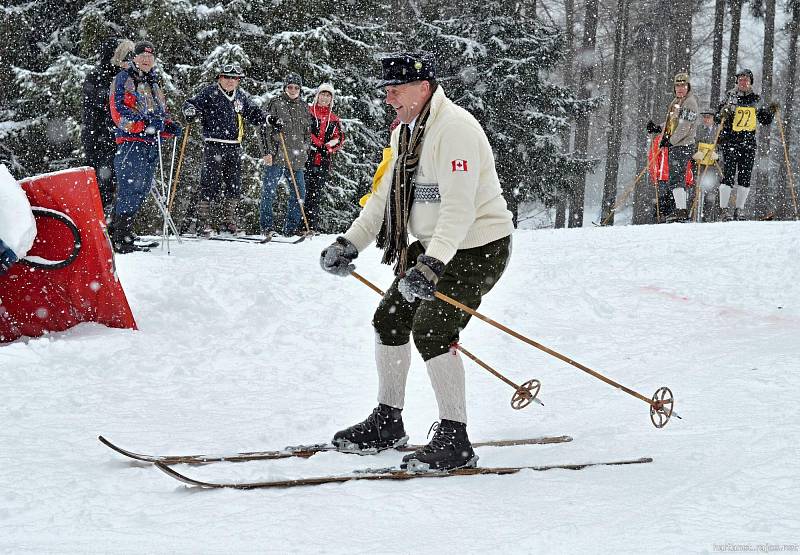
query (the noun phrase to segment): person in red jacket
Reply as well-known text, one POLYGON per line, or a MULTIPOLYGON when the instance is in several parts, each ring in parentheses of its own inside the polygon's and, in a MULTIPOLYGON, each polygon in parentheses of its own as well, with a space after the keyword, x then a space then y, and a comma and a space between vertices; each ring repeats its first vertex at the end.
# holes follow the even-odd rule
POLYGON ((320 221, 320 205, 324 195, 324 191, 329 175, 333 154, 341 149, 345 139, 340 119, 332 110, 334 98, 334 87, 326 82, 318 87, 313 103, 309 107, 309 111, 313 119, 311 142, 305 175, 306 187, 306 196, 304 206, 310 229, 318 229, 320 221))

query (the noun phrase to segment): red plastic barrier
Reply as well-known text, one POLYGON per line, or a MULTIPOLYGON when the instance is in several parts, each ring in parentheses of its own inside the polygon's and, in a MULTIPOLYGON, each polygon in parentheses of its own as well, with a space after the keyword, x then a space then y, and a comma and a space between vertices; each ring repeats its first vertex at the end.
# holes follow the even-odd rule
MULTIPOLYGON (((113 253, 107 233, 94 168, 82 167, 29 178, 20 182, 32 206, 52 209, 64 213, 76 224, 81 236, 81 249, 76 259, 66 267, 59 269, 46 269, 34 268, 18 263, 5 275, 0 277, 0 343, 12 341, 22 336, 38 337, 49 331, 63 331, 82 322, 97 322, 110 327, 136 329, 136 324, 124 292, 115 272, 113 253)), ((26 258, 53 260, 66 260, 74 248, 73 235, 67 226, 51 218, 37 217, 37 236, 33 246, 26 258)))

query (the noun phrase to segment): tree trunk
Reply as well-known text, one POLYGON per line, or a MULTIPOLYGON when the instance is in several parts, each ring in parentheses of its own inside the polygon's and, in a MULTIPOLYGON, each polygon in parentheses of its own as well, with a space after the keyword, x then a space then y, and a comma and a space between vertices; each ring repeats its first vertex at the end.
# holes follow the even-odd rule
MULTIPOLYGON (((769 189, 771 126, 760 126, 758 133, 758 152, 754 174, 754 190, 750 192, 753 197, 753 211, 752 216, 756 219, 764 218, 771 210, 769 200, 771 195, 769 189)), ((763 103, 769 103, 772 99, 775 15, 776 9, 776 0, 766 0, 764 19, 764 41, 762 57, 762 79, 761 94, 763 103)))
MULTIPOLYGON (((674 74, 671 74, 670 57, 670 36, 667 25, 658 24, 658 45, 656 49, 654 68, 654 105, 655 121, 660 124, 664 123, 666 113, 665 109, 674 96, 672 81, 674 74)), ((655 6, 656 21, 662 22, 667 21, 670 16, 671 10, 669 4, 664 3, 655 6)))
MULTIPOLYGON (((778 113, 784 128, 785 151, 781 148, 781 183, 779 184, 777 214, 780 219, 794 219, 796 216, 794 204, 797 195, 796 182, 789 179, 784 152, 788 152, 790 165, 793 159, 791 155, 791 141, 794 93, 796 83, 798 31, 800 27, 800 1, 794 1, 792 9, 792 18, 789 25, 789 42, 786 75, 786 84, 783 111, 778 113), (790 188, 793 184, 795 188, 794 199, 790 188)), ((793 176, 795 173, 792 167, 793 176)))
MULTIPOLYGON (((598 0, 586 0, 585 6, 584 27, 582 46, 580 56, 580 80, 578 98, 585 101, 590 98, 592 93, 594 73, 594 68, 597 62, 596 57, 596 37, 598 18, 598 0)), ((581 171, 577 177, 574 189, 570 199, 569 227, 582 227, 583 223, 586 180, 586 171, 581 171)), ((577 123, 575 138, 575 148, 576 156, 583 159, 588 158, 588 147, 591 124, 591 114, 586 114, 581 116, 577 123)))
POLYGON ((722 97, 720 89, 721 82, 722 58, 725 6, 725 0, 715 0, 713 43, 713 49, 711 79, 711 89, 709 99, 709 105, 716 107, 722 97))
MULTIPOLYGON (((634 43, 637 71, 637 112, 635 124, 636 128, 637 168, 639 172, 647 166, 648 135, 645 128, 646 122, 652 118, 652 106, 654 87, 652 67, 653 67, 654 43, 656 33, 655 25, 648 23, 640 26, 635 33, 634 43)), ((649 175, 645 175, 636 186, 633 193, 633 207, 632 224, 637 225, 653 223, 653 201, 654 197, 649 175)))
MULTIPOLYGON (((564 83, 567 88, 573 89, 575 85, 574 70, 575 51, 574 28, 574 0, 564 0, 565 20, 565 47, 564 70, 564 83)), ((572 191, 567 191, 559 200, 556 205, 555 229, 566 227, 566 216, 568 197, 572 191)), ((562 134, 562 152, 567 153, 571 152, 572 124, 570 123, 569 127, 564 130, 562 134)), ((575 186, 573 181, 570 189, 575 186)))
POLYGON ((726 92, 735 86, 735 74, 737 69, 739 38, 740 26, 741 22, 742 4, 743 0, 730 0, 731 25, 729 47, 728 61, 726 79, 726 92))
POLYGON ((692 37, 692 10, 694 3, 684 1, 672 3, 672 13, 670 21, 672 22, 670 67, 673 77, 676 73, 683 72, 690 73, 691 67, 692 37))
POLYGON ((601 209, 601 221, 610 225, 614 225, 614 215, 611 211, 615 204, 617 195, 620 150, 621 146, 623 126, 622 101, 624 90, 625 58, 628 5, 626 0, 617 0, 617 20, 614 44, 611 105, 609 112, 609 130, 607 136, 607 151, 603 195, 601 209))

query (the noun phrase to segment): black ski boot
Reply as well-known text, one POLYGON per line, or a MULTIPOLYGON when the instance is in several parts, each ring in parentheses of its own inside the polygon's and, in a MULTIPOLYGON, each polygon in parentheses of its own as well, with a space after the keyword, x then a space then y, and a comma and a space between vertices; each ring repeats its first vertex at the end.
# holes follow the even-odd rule
POLYGON ((112 238, 112 244, 114 252, 118 254, 124 254, 143 251, 148 252, 150 248, 137 246, 134 241, 134 234, 132 230, 134 217, 128 215, 116 215, 113 220, 114 228, 112 238))
POLYGON ((339 451, 360 454, 372 454, 385 450, 406 445, 408 438, 405 432, 401 414, 402 410, 380 403, 367 418, 362 422, 338 432, 334 436, 332 443, 339 451))
POLYGON ((442 419, 440 423, 436 423, 431 427, 434 431, 434 436, 429 443, 411 454, 404 456, 402 460, 401 468, 414 472, 434 470, 450 470, 465 467, 476 467, 478 458, 473 450, 466 431, 466 424, 452 420, 442 419))

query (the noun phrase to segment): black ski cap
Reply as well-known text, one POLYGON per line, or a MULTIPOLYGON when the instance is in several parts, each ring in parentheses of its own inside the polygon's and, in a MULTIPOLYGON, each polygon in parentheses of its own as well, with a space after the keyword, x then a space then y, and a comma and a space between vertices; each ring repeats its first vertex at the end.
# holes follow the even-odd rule
POLYGON ((284 80, 284 88, 290 84, 294 84, 302 87, 302 79, 299 74, 295 72, 290 72, 292 73, 287 74, 284 80))
POLYGON ((754 81, 754 77, 753 72, 749 69, 744 68, 746 69, 741 69, 737 71, 736 76, 737 78, 741 76, 748 76, 750 81, 751 86, 753 85, 754 81))
POLYGON ((398 85, 422 80, 435 79, 435 64, 433 58, 430 54, 422 52, 414 53, 403 52, 389 55, 381 59, 382 69, 382 79, 376 87, 381 88, 391 85, 398 85))
POLYGON ((154 46, 150 41, 140 41, 135 44, 133 54, 138 55, 144 53, 150 53, 155 56, 156 54, 154 46))

